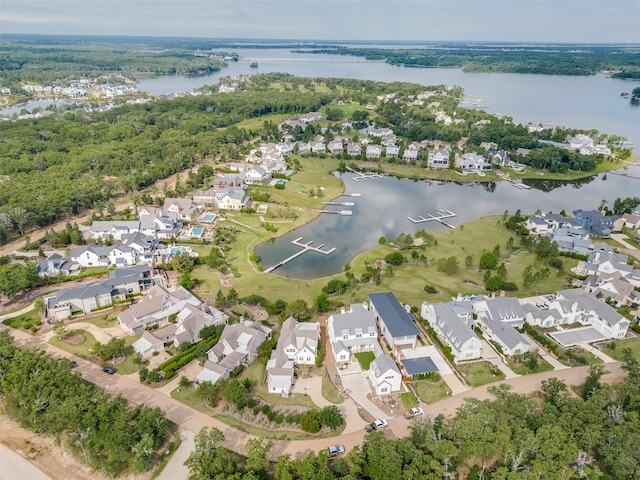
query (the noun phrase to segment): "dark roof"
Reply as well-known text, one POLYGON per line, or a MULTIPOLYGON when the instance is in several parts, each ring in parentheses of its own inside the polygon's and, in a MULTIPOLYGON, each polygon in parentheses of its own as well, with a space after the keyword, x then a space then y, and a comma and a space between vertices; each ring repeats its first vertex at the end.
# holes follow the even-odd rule
POLYGON ((438 371, 437 367, 430 357, 420 357, 422 358, 405 359, 401 360, 401 362, 409 376, 420 374, 425 374, 434 371, 438 371))
POLYGON ((369 294, 368 296, 376 311, 394 338, 405 336, 418 336, 419 332, 414 323, 413 316, 407 312, 397 299, 393 293, 389 292, 377 293, 369 294))

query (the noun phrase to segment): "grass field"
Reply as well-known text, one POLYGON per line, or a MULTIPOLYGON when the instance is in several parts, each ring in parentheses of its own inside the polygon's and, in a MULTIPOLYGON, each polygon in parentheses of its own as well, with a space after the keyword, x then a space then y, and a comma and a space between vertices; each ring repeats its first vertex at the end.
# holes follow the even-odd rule
POLYGON ((435 381, 431 380, 423 380, 415 381, 414 383, 418 395, 421 401, 427 404, 431 404, 447 396, 451 393, 449 388, 441 378, 435 381))
POLYGON ((553 366, 543 359, 539 358, 538 361, 538 366, 532 371, 528 366, 523 363, 521 364, 515 365, 511 367, 514 372, 520 375, 525 375, 544 372, 554 370, 553 366))
POLYGON ((465 378, 468 384, 475 388, 490 383, 502 380, 504 380, 505 376, 503 372, 487 362, 482 362, 466 365, 458 365, 457 367, 460 372, 465 378))
POLYGON ((370 365, 371 363, 375 358, 375 356, 373 352, 367 351, 365 352, 358 352, 354 354, 361 366, 364 371, 369 370, 370 365))
POLYGON ((623 361, 623 350, 627 349, 631 350, 633 358, 640 359, 640 336, 635 338, 620 340, 615 342, 615 348, 608 347, 603 350, 607 355, 619 361, 623 361))
POLYGON ((95 337, 90 332, 83 330, 69 330, 69 334, 78 332, 84 335, 85 339, 84 343, 77 345, 72 345, 65 341, 54 336, 49 341, 50 344, 61 349, 80 357, 88 359, 93 356, 93 352, 92 348, 96 342, 95 337))
POLYGON ((15 317, 4 320, 2 323, 13 328, 18 328, 29 329, 33 326, 37 327, 41 325, 42 321, 42 315, 38 312, 32 309, 31 311, 15 317))

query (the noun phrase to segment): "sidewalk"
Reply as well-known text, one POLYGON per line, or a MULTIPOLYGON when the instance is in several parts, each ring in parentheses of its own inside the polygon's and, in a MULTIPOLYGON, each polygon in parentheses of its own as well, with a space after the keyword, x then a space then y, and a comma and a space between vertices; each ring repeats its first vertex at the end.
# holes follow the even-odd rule
POLYGON ((494 349, 491 344, 484 339, 481 339, 482 345, 482 358, 492 363, 500 370, 504 373, 506 379, 516 378, 520 376, 508 367, 500 356, 494 349))

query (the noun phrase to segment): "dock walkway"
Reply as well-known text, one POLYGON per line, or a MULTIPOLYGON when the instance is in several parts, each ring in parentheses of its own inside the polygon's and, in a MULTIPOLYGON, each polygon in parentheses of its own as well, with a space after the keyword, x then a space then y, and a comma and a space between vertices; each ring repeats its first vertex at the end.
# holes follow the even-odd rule
POLYGON ((286 258, 268 269, 264 270, 264 273, 269 273, 282 266, 305 253, 308 251, 312 251, 326 255, 330 254, 336 250, 336 246, 328 250, 322 250, 323 244, 316 247, 312 246, 313 240, 306 243, 300 243, 303 237, 299 237, 291 242, 291 243, 297 246, 302 247, 302 249, 294 254, 286 258))
POLYGON ((427 213, 427 217, 420 216, 416 219, 410 218, 412 217, 407 217, 408 220, 415 224, 427 222, 432 221, 436 221, 450 228, 455 228, 454 226, 444 221, 444 219, 454 217, 457 215, 451 211, 445 210, 437 210, 436 215, 428 214, 427 213))

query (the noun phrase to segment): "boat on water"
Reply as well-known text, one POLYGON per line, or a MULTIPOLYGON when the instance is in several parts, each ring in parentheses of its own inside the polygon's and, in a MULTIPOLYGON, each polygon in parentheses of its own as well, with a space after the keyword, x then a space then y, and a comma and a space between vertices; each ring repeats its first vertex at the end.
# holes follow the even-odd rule
POLYGON ((250 68, 258 68, 258 64, 257 62, 253 62, 250 64, 250 68))

